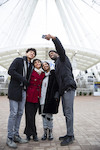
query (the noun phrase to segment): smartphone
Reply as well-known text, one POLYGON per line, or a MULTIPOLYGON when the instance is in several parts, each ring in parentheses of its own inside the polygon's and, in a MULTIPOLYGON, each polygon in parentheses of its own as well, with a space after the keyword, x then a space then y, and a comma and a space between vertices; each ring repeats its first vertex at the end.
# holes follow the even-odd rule
POLYGON ((43 37, 45 40, 46 35, 42 35, 42 39, 43 37))

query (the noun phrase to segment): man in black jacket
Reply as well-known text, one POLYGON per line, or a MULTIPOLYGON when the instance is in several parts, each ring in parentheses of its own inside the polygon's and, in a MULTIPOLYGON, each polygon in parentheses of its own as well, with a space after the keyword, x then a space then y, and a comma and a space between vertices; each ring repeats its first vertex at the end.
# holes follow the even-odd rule
POLYGON ((65 146, 73 142, 74 138, 73 123, 73 104, 75 92, 76 87, 76 83, 75 83, 72 71, 72 67, 68 57, 66 56, 65 51, 61 43, 58 38, 49 34, 45 36, 45 39, 50 40, 51 38, 55 46, 56 50, 56 51, 53 50, 49 51, 49 55, 52 60, 55 60, 55 72, 57 80, 59 87, 59 93, 61 97, 62 95, 62 100, 63 112, 66 120, 67 134, 65 136, 59 137, 59 140, 61 140, 61 146, 65 146))
POLYGON ((8 73, 11 77, 10 84, 9 82, 8 95, 10 107, 10 113, 8 121, 8 133, 7 140, 6 144, 10 147, 13 148, 17 148, 17 146, 15 142, 21 143, 25 143, 28 141, 23 139, 19 136, 19 129, 21 120, 23 113, 24 108, 26 99, 26 90, 28 83, 29 78, 32 67, 32 65, 31 61, 36 55, 36 50, 32 48, 28 48, 26 52, 26 56, 25 56, 21 58, 21 57, 14 59, 14 60, 10 66, 8 70, 8 73))

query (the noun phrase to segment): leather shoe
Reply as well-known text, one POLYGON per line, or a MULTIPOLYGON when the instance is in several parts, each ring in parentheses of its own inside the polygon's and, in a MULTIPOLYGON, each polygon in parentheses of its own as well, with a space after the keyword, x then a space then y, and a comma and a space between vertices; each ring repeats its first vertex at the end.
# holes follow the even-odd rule
POLYGON ((65 139, 69 136, 67 135, 59 137, 59 139, 60 141, 65 139))
MULTIPOLYGON (((67 135, 59 137, 59 139, 60 141, 68 138, 70 136, 67 135)), ((73 140, 75 140, 75 138, 76 137, 72 136, 73 140)))
POLYGON ((60 144, 61 146, 65 146, 73 143, 74 138, 72 137, 74 136, 68 136, 67 138, 63 140, 60 144))

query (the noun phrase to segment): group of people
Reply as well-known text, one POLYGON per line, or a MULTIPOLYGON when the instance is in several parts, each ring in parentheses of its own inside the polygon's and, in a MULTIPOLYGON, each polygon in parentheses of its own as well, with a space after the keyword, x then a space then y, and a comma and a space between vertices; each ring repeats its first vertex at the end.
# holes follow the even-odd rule
POLYGON ((13 148, 17 148, 17 144, 15 143, 26 143, 30 141, 32 137, 34 141, 38 141, 39 139, 38 138, 36 124, 35 119, 36 121, 36 115, 37 111, 41 114, 43 122, 43 127, 44 133, 42 137, 41 136, 41 140, 46 140, 48 137, 48 140, 53 140, 53 114, 54 114, 58 113, 58 109, 60 100, 61 97, 62 103, 63 113, 65 117, 66 123, 66 132, 65 136, 58 137, 60 141, 61 139, 61 146, 65 146, 73 142, 74 138, 73 121, 73 106, 75 93, 76 85, 72 71, 72 67, 68 57, 66 56, 65 51, 60 41, 57 37, 56 37, 49 34, 45 36, 46 41, 51 39, 55 46, 56 51, 54 50, 50 50, 49 53, 49 57, 53 60, 55 61, 55 68, 54 70, 50 70, 50 65, 47 61, 43 62, 42 63, 40 59, 34 59, 34 58, 37 54, 36 49, 32 48, 27 49, 26 54, 26 56, 14 59, 8 70, 8 73, 11 77, 10 84, 9 82, 8 94, 10 109, 10 113, 8 121, 8 132, 6 144, 10 147, 13 148), (26 139, 24 139, 20 137, 19 132, 20 124, 24 109, 25 106, 25 125, 24 134, 26 135, 26 139))

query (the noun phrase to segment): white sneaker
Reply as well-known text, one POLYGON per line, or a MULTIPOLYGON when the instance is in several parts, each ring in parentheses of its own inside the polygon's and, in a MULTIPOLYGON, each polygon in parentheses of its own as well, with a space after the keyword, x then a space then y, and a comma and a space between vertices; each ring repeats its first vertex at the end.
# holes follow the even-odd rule
POLYGON ((16 149, 17 147, 16 143, 12 140, 8 138, 7 139, 6 144, 11 148, 12 148, 16 149))

